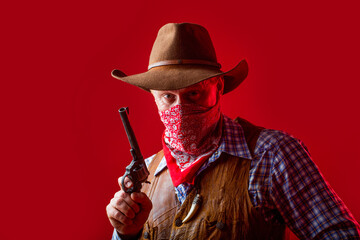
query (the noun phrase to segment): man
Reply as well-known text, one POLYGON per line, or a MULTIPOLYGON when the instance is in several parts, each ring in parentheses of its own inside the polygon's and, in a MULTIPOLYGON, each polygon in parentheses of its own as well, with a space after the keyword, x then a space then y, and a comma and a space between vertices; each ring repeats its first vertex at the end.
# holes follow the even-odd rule
MULTIPOLYGON (((222 72, 216 58, 215 51, 206 29, 199 25, 187 23, 175 24, 170 23, 160 29, 151 53, 148 71, 137 75, 127 76, 119 70, 114 70, 112 75, 116 78, 149 91, 154 97, 160 116, 165 128, 162 140, 164 150, 147 159, 150 175, 151 184, 143 186, 142 192, 129 195, 122 190, 118 191, 107 207, 107 214, 114 229, 113 239, 285 239, 285 225, 301 239, 359 239, 359 225, 344 204, 325 181, 301 142, 285 133, 255 126, 245 120, 239 118, 234 121, 222 114, 220 108, 220 96, 233 90, 246 78, 248 69, 245 59, 229 72, 222 72)), ((125 178, 127 187, 131 187, 132 182, 125 178)))

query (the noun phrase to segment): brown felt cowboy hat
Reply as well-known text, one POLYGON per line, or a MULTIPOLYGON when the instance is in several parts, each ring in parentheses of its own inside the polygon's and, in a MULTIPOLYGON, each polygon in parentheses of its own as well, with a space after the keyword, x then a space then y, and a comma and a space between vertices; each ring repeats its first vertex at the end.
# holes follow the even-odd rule
POLYGON ((170 23, 163 26, 159 31, 151 52, 149 62, 148 71, 138 74, 128 76, 119 70, 113 70, 111 75, 115 78, 139 87, 148 91, 151 89, 156 90, 174 90, 184 88, 210 78, 221 75, 224 79, 224 94, 233 90, 246 78, 248 71, 248 66, 245 60, 240 61, 234 68, 228 71, 224 72, 220 70, 221 66, 217 61, 215 50, 209 35, 206 29, 200 25, 189 23, 170 23))

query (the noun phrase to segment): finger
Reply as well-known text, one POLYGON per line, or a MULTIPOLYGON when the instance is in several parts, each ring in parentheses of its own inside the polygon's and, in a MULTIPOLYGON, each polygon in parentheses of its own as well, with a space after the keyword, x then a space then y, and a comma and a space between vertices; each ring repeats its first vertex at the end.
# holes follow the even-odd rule
MULTIPOLYGON (((133 187, 133 183, 129 177, 128 179, 127 175, 124 180, 124 184, 125 188, 129 189, 129 188, 133 187)), ((123 177, 119 177, 121 178, 118 178, 118 183, 121 189, 123 188, 122 183, 122 181, 123 177)))
POLYGON ((109 204, 107 208, 107 212, 108 216, 109 219, 115 221, 116 223, 114 224, 118 225, 122 225, 120 224, 127 225, 133 224, 133 220, 127 217, 117 209, 115 208, 110 204, 109 204))
POLYGON ((121 190, 121 191, 116 192, 114 196, 114 198, 120 198, 124 199, 124 200, 127 204, 127 205, 131 207, 135 213, 138 213, 140 210, 140 206, 135 202, 131 199, 130 195, 121 190))
POLYGON ((127 217, 119 211, 115 211, 111 212, 110 218, 114 220, 115 220, 121 224, 125 225, 129 225, 133 224, 133 220, 127 217))
POLYGON ((135 192, 130 195, 132 200, 137 203, 141 205, 141 209, 146 211, 150 211, 152 208, 152 203, 150 199, 148 198, 146 194, 142 192, 138 193, 135 192))
POLYGON ((128 205, 124 199, 120 198, 113 198, 110 202, 111 206, 119 211, 127 217, 132 219, 133 218, 134 218, 136 214, 134 210, 128 205))

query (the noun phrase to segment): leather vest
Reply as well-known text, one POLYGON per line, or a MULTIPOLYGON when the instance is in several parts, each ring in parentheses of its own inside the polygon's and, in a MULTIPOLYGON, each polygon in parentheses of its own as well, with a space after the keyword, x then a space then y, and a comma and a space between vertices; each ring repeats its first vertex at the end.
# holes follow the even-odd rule
MULTIPOLYGON (((151 185, 144 185, 143 190, 149 197, 152 200, 153 208, 145 225, 143 230, 142 239, 284 239, 285 235, 285 225, 273 224, 266 222, 260 212, 251 203, 248 191, 250 162, 251 160, 239 158, 223 153, 218 160, 197 176, 194 188, 188 195, 182 205, 178 202, 168 170, 165 169, 155 177, 154 173, 164 154, 160 151, 149 166, 151 185), (187 223, 182 223, 182 221, 188 213, 196 194, 201 194, 203 201, 197 213, 187 223)), ((237 119, 242 125, 248 145, 253 155, 257 139, 261 129, 242 119, 237 119)))

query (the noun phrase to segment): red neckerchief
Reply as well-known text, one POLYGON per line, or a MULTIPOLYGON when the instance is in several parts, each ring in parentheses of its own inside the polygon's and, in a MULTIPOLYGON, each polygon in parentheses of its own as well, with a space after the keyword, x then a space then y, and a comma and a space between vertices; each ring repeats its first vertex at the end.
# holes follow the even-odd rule
POLYGON ((195 175, 197 171, 201 166, 216 150, 220 141, 222 130, 222 119, 220 111, 219 102, 214 107, 206 108, 192 104, 177 105, 166 111, 160 112, 160 116, 166 128, 163 135, 163 148, 166 161, 173 183, 175 187, 182 183, 186 182, 193 184, 195 175))

